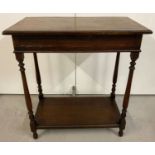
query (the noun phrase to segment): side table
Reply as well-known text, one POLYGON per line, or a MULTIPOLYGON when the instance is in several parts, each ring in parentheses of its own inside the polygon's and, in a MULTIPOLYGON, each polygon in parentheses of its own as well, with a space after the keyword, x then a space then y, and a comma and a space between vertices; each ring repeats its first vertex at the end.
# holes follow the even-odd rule
POLYGON ((129 101, 131 86, 137 58, 138 60, 143 34, 152 34, 152 31, 138 23, 127 17, 27 17, 17 23, 4 31, 3 32, 4 35, 11 35, 13 40, 14 52, 20 68, 24 91, 26 104, 28 111, 30 122, 31 131, 33 132, 33 138, 38 138, 36 129, 65 128, 73 128, 78 127, 82 128, 87 127, 119 128, 119 136, 123 136, 123 130, 125 129, 126 121, 125 119, 129 101), (97 53, 101 52, 112 53, 112 52, 116 53, 116 60, 114 70, 112 89, 111 93, 109 97, 89 95, 62 96, 60 97, 45 97, 42 90, 41 79, 37 56, 38 53, 74 53, 97 53), (115 92, 118 73, 120 54, 122 52, 126 53, 130 52, 130 57, 131 59, 127 84, 123 102, 123 108, 121 114, 119 111, 115 99, 115 92), (24 63, 24 53, 32 53, 34 57, 37 85, 38 83, 39 101, 37 110, 34 116, 32 108, 32 104, 26 77, 24 63))

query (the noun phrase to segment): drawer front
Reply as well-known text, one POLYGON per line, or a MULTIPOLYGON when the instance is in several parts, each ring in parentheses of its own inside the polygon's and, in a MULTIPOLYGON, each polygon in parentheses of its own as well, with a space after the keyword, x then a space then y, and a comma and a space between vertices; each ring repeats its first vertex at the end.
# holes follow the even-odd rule
POLYGON ((49 52, 53 53, 62 52, 69 52, 67 53, 78 52, 83 53, 90 52, 119 51, 126 51, 139 50, 141 45, 142 35, 109 35, 105 36, 99 35, 79 35, 81 36, 75 35, 60 35, 44 36, 32 35, 34 36, 28 35, 24 36, 18 35, 20 36, 13 36, 13 40, 14 46, 15 51, 25 51, 30 52, 34 51, 41 52, 49 52))

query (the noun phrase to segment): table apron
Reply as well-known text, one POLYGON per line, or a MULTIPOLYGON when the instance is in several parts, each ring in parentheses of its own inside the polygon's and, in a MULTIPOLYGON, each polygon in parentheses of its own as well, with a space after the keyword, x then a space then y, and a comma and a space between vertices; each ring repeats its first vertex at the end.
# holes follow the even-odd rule
POLYGON ((23 35, 12 36, 15 51, 23 51, 27 52, 36 51, 40 52, 51 51, 51 53, 59 53, 63 51, 67 51, 69 53, 75 52, 79 52, 80 51, 81 53, 92 52, 113 51, 136 51, 140 50, 142 35, 136 35, 109 35, 105 36, 100 35, 92 36, 75 36, 69 35, 61 36, 49 36, 27 35, 23 36, 23 35))

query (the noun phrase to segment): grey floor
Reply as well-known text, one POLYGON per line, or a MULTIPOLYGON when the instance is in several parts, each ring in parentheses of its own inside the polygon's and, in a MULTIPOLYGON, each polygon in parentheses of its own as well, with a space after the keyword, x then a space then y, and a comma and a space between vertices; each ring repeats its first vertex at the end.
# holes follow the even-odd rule
MULTIPOLYGON (((60 141, 67 142, 84 141, 84 142, 88 141, 92 142, 107 141, 115 141, 119 142, 124 141, 155 141, 155 96, 131 96, 130 103, 128 110, 127 117, 127 124, 125 132, 123 137, 117 137, 118 129, 64 129, 42 130, 38 130, 39 138, 36 140, 33 139, 29 127, 29 121, 25 105, 24 95, 0 95, 0 141, 60 141)), ((37 96, 33 94, 32 99, 33 103, 35 109, 37 105, 37 96)), ((117 96, 117 100, 119 108, 121 108, 122 96, 117 96)))

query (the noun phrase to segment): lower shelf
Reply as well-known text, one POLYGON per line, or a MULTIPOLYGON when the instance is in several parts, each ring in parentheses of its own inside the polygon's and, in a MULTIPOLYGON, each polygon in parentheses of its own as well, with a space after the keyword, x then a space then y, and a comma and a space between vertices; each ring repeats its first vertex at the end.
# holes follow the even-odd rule
POLYGON ((117 127, 119 126, 118 121, 120 117, 120 113, 117 106, 116 102, 108 97, 104 97, 84 96, 78 96, 74 97, 55 97, 45 98, 40 101, 36 112, 35 118, 37 123, 37 128, 39 129, 54 128, 60 128, 89 127, 117 127))

